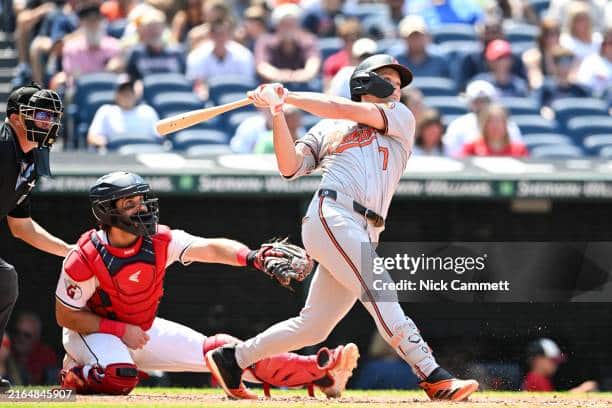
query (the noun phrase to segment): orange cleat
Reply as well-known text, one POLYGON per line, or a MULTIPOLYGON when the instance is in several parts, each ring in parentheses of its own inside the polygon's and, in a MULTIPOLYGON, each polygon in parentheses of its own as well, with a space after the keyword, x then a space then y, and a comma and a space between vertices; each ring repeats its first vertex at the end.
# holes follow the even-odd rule
POLYGON ((205 354, 206 363, 211 373, 215 379, 222 387, 229 398, 234 399, 258 399, 258 396, 249 390, 242 381, 242 374, 243 370, 238 366, 235 356, 235 345, 221 347, 210 351, 205 354))
POLYGON ((326 363, 319 362, 319 366, 329 366, 328 374, 333 380, 333 384, 327 387, 319 386, 322 392, 329 398, 338 398, 345 389, 348 381, 357 365, 357 361, 360 355, 358 348, 354 343, 348 343, 347 345, 338 347, 331 351, 323 349, 319 352, 318 359, 323 360, 325 351, 329 356, 329 361, 326 363))
POLYGON ((465 401, 473 393, 478 390, 479 386, 478 382, 474 380, 462 380, 452 377, 450 374, 440 367, 438 367, 428 378, 420 382, 419 385, 426 393, 430 399, 435 400, 465 401))

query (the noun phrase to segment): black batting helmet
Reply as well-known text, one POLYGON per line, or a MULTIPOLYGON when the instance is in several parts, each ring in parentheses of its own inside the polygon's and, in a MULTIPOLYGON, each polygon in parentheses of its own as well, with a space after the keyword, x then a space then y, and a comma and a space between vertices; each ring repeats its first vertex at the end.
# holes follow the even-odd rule
POLYGON ((140 176, 132 173, 122 172, 113 172, 99 178, 90 189, 89 196, 94 216, 102 227, 107 226, 113 226, 136 235, 142 236, 156 234, 157 224, 159 220, 159 212, 158 199, 153 196, 149 184, 140 176), (145 198, 143 203, 147 208, 146 212, 139 212, 131 216, 125 215, 124 211, 115 207, 118 199, 141 195, 145 198))
POLYGON ((376 70, 387 67, 391 68, 397 71, 400 77, 401 84, 400 87, 403 88, 412 82, 413 76, 411 71, 406 67, 398 63, 396 59, 387 54, 377 54, 367 58, 356 67, 350 79, 350 87, 351 99, 354 101, 360 101, 362 95, 370 94, 382 98, 390 96, 394 90, 393 85, 375 73, 376 70))
POLYGON ((26 130, 26 136, 29 141, 38 143, 38 147, 50 147, 55 141, 61 125, 61 120, 64 109, 61 99, 57 93, 51 90, 45 89, 41 89, 33 84, 29 86, 20 88, 13 92, 9 97, 9 102, 7 105, 7 115, 18 111, 24 122, 26 130))

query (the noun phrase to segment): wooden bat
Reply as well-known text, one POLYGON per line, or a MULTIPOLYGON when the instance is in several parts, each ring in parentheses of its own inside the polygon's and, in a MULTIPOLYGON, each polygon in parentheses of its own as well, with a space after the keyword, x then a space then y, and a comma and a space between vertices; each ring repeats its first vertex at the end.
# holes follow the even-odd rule
POLYGON ((156 123, 155 127, 159 135, 166 135, 173 132, 178 131, 197 124, 211 119, 226 112, 246 106, 252 103, 251 99, 245 98, 240 100, 218 106, 190 111, 160 120, 156 123))

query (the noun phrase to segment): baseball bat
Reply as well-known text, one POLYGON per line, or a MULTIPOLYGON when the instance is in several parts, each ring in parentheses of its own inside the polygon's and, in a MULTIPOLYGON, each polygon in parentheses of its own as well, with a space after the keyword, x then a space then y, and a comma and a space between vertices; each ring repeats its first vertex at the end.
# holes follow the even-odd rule
POLYGON ((246 106, 252 103, 251 99, 246 98, 218 106, 190 111, 160 120, 156 123, 155 127, 160 136, 166 135, 173 132, 178 131, 197 124, 211 119, 226 112, 246 106))

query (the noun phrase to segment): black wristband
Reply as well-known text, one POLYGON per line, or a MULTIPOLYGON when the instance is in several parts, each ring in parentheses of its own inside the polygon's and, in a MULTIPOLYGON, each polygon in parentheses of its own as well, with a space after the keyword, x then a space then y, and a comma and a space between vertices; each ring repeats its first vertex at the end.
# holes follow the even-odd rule
POLYGON ((258 251, 256 250, 252 250, 248 252, 246 259, 246 265, 254 268, 257 269, 254 262, 257 256, 258 251))

